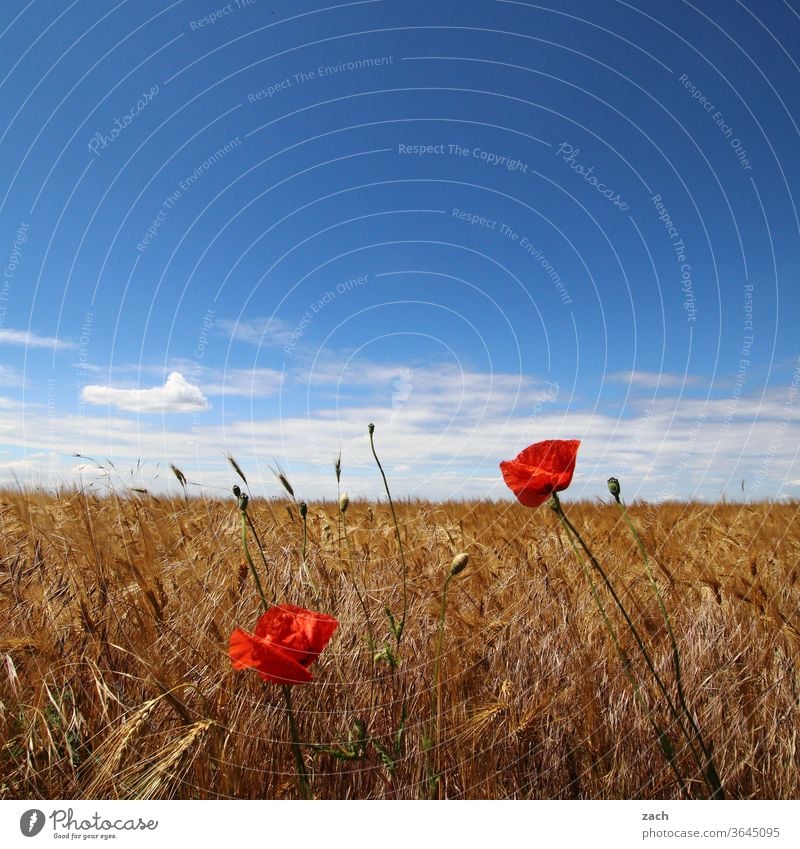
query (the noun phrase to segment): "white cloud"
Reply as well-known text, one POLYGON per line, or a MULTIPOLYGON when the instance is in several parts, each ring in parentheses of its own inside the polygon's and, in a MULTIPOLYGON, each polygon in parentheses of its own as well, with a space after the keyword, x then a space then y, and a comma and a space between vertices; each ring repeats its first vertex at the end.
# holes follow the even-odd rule
POLYGON ((25 385, 25 381, 22 375, 15 369, 11 367, 3 365, 0 365, 0 387, 9 388, 18 388, 25 385))
POLYGON ((663 372, 625 371, 609 374, 608 379, 615 382, 620 382, 647 389, 665 388, 679 388, 697 385, 700 381, 699 377, 687 374, 674 374, 663 372))
POLYGON ((273 396, 280 390, 284 375, 279 371, 267 368, 237 369, 232 368, 224 370, 203 369, 198 375, 201 390, 207 395, 216 396, 238 396, 250 398, 273 396))
MULTIPOLYGON (((172 427, 145 417, 135 421, 115 414, 49 416, 46 405, 0 398, 0 434, 15 456, 56 452, 59 463, 42 462, 63 481, 75 482, 73 453, 111 459, 118 469, 131 469, 140 459, 150 466, 173 462, 211 494, 225 495, 234 481, 224 455, 229 451, 242 466, 257 494, 280 495, 270 467, 279 462, 301 498, 334 497, 336 488, 332 462, 341 449, 344 486, 352 496, 383 497, 382 483, 370 450, 366 423, 376 422, 375 445, 397 497, 421 495, 432 498, 512 497, 500 478, 498 464, 531 443, 548 438, 583 439, 574 480, 566 499, 607 497, 606 480, 610 474, 621 478, 625 499, 718 498, 723 492, 730 498, 766 498, 795 492, 800 478, 800 401, 787 386, 774 386, 754 394, 711 399, 662 396, 605 414, 571 396, 568 386, 556 392, 537 379, 510 373, 463 372, 448 367, 363 364, 357 369, 325 366, 331 385, 297 369, 282 388, 278 404, 270 400, 234 417, 234 409, 208 423, 172 427)), ((138 411, 160 399, 130 393, 165 393, 168 385, 151 391, 97 387, 103 402, 138 411), (120 403, 108 393, 123 393, 127 406, 120 403)), ((190 396, 204 405, 206 386, 190 386, 190 396)), ((170 488, 175 480, 162 474, 155 486, 170 488)))
MULTIPOLYGON (((182 358, 173 358, 166 364, 117 364, 110 370, 108 366, 100 366, 92 364, 82 364, 82 371, 96 375, 107 375, 110 382, 130 382, 148 376, 161 379, 165 372, 177 372, 188 376, 189 381, 197 386, 204 396, 232 396, 253 398, 274 396, 280 389, 285 375, 280 371, 268 368, 231 368, 221 369, 202 365, 193 360, 182 358)), ((2 375, 0 371, 0 385, 2 385, 2 375)))
POLYGON ((244 321, 220 320, 217 326, 233 340, 262 347, 287 345, 292 341, 293 329, 288 323, 281 319, 274 317, 258 317, 244 321))
POLYGON ((109 386, 89 385, 84 388, 81 397, 85 403, 97 405, 112 405, 122 410, 143 413, 178 413, 202 411, 209 409, 209 404, 199 387, 192 385, 178 372, 171 372, 163 387, 155 387, 147 389, 120 389, 109 386))
POLYGON ((8 329, 0 329, 0 344, 4 344, 20 346, 28 348, 45 348, 64 349, 74 347, 72 343, 55 338, 39 336, 31 331, 8 329))

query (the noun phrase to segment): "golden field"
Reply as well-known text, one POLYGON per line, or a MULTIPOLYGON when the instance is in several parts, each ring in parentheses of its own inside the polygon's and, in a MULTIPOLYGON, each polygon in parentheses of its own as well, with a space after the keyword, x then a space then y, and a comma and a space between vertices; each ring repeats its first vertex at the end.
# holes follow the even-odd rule
MULTIPOLYGON (((341 625, 313 668, 314 683, 291 690, 312 787, 316 798, 419 798, 425 787, 424 735, 430 719, 442 585, 455 553, 469 553, 469 567, 450 582, 441 672, 440 719, 432 758, 441 775, 435 795, 450 798, 678 798, 683 797, 601 620, 581 568, 555 515, 545 507, 532 510, 508 502, 395 502, 408 568, 408 616, 397 669, 374 657, 365 640, 370 628, 380 644, 389 634, 385 608, 401 613, 401 569, 394 526, 387 502, 352 502, 345 516, 352 550, 349 558, 336 502, 308 505, 307 582, 301 571, 302 526, 296 505, 289 501, 254 499, 247 510, 263 543, 266 565, 251 537, 249 542, 267 597, 334 615, 341 625)), ((297 798, 298 791, 280 687, 263 682, 254 671, 232 670, 227 639, 236 626, 251 631, 262 609, 243 556, 237 501, 170 498, 132 492, 124 496, 64 492, 59 495, 0 493, 0 798, 297 798)), ((633 505, 629 513, 644 540, 678 640, 687 701, 710 746, 728 798, 800 798, 799 754, 800 540, 797 503, 633 505)), ((613 504, 564 503, 567 514, 591 546, 627 605, 665 682, 674 682, 670 642, 634 542, 613 504)), ((634 673, 655 716, 668 721, 630 638, 620 631, 634 673)), ((679 739, 675 757, 694 797, 708 793, 679 739)))

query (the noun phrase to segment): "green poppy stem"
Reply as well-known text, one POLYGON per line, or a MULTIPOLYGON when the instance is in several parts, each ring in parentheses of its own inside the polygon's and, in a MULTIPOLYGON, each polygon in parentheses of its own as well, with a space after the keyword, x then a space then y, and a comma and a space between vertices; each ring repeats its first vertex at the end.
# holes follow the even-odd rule
POLYGON ((394 524, 402 566, 402 594, 403 610, 401 620, 395 631, 396 645, 399 650, 402 636, 406 621, 407 611, 407 569, 399 526, 387 479, 375 449, 373 436, 374 432, 374 424, 370 424, 368 429, 372 453, 380 472, 383 481, 389 504, 394 524))
MULTIPOLYGON (((704 776, 712 793, 712 799, 725 799, 721 781, 714 765, 712 755, 686 701, 683 685, 679 651, 667 609, 651 568, 646 550, 640 535, 629 517, 627 508, 621 500, 619 492, 611 492, 624 520, 637 545, 651 587, 656 597, 661 614, 664 621, 670 642, 676 679, 678 702, 695 735, 705 760, 704 776)), ((681 727, 688 740, 688 736, 681 722, 681 727)))
POLYGON ((690 790, 675 761, 671 744, 667 735, 659 726, 630 668, 630 661, 607 614, 585 559, 577 547, 573 534, 577 534, 572 524, 568 521, 554 492, 553 497, 557 506, 553 507, 566 531, 573 551, 581 566, 590 588, 590 592, 623 667, 623 671, 633 689, 635 698, 644 711, 657 736, 661 750, 685 795, 691 797, 690 790))
POLYGON ((291 697, 291 686, 284 683, 281 687, 283 694, 290 730, 292 750, 294 755, 297 776, 300 790, 301 798, 305 800, 310 800, 314 798, 311 789, 308 775, 302 753, 302 745, 300 741, 294 714, 291 697))
MULTIPOLYGON (((672 699, 654 665, 639 633, 606 573, 584 541, 578 531, 570 521, 564 512, 556 493, 553 493, 552 498, 555 506, 553 508, 562 519, 565 525, 572 533, 593 566, 601 576, 606 587, 622 615, 644 659, 646 665, 667 703, 673 717, 679 720, 679 715, 672 699)), ((682 724, 678 722, 696 758, 697 754, 682 724)))
POLYGON ((247 541, 247 523, 249 519, 246 513, 246 507, 240 508, 241 532, 242 545, 245 557, 251 571, 263 608, 265 612, 269 609, 270 605, 267 601, 263 588, 254 563, 250 554, 247 541))

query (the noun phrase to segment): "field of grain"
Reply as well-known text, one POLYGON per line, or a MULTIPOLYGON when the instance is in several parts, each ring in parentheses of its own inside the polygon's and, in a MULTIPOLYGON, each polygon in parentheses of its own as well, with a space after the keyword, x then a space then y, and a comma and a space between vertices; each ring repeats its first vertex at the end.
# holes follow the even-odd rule
MULTIPOLYGON (((503 502, 395 503, 408 567, 408 617, 397 668, 374 657, 365 639, 370 630, 381 645, 389 633, 385 608, 401 610, 401 568, 394 525, 386 502, 351 502, 346 517, 353 554, 349 559, 336 502, 308 505, 307 582, 301 571, 302 525, 295 503, 255 498, 248 513, 263 543, 266 565, 250 541, 266 596, 333 615, 341 624, 313 669, 314 682, 291 690, 312 790, 317 798, 417 798, 427 793, 424 738, 429 723, 442 586, 455 553, 469 553, 469 567, 450 583, 441 670, 440 717, 435 745, 426 756, 440 775, 434 795, 451 799, 683 798, 605 629, 580 566, 553 512, 503 502)), ((298 791, 281 688, 230 666, 228 639, 235 626, 251 631, 262 609, 243 556, 237 501, 155 497, 144 493, 100 497, 75 491, 54 495, 5 492, 0 499, 0 798, 297 798, 298 791)), ((644 540, 677 637, 688 703, 710 746, 728 798, 798 798, 800 539, 797 504, 693 504, 633 505, 629 511, 644 540)), ((665 626, 633 541, 613 504, 565 503, 566 512, 593 548, 628 607, 665 682, 675 682, 665 626)), ((686 750, 677 743, 675 756, 693 797, 708 794, 686 750)), ((647 681, 634 645, 620 629, 635 677, 647 681)), ((643 693, 654 715, 669 724, 654 688, 643 683, 643 693)))

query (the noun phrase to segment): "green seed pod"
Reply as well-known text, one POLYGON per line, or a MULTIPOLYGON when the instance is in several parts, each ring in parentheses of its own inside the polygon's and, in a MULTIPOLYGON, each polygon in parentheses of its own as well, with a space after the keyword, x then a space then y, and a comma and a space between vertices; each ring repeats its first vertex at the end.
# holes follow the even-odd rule
POLYGON ((375 427, 374 423, 369 423, 368 426, 368 431, 371 436, 374 433, 375 427))
POLYGON ((239 508, 242 512, 246 512, 248 506, 249 500, 249 496, 245 493, 241 493, 238 497, 238 504, 239 508))
POLYGON ((238 485, 234 484, 232 488, 232 491, 235 497, 238 499, 241 493, 240 487, 238 485))
POLYGON ((459 553, 453 558, 450 569, 450 574, 453 576, 457 575, 467 567, 469 560, 469 556, 465 553, 459 553))
POLYGON ((300 502, 299 507, 300 516, 304 519, 306 518, 308 510, 307 504, 304 502, 300 502))
POLYGON ((610 492, 618 501, 621 489, 618 479, 614 477, 610 477, 607 482, 608 488, 610 492))

